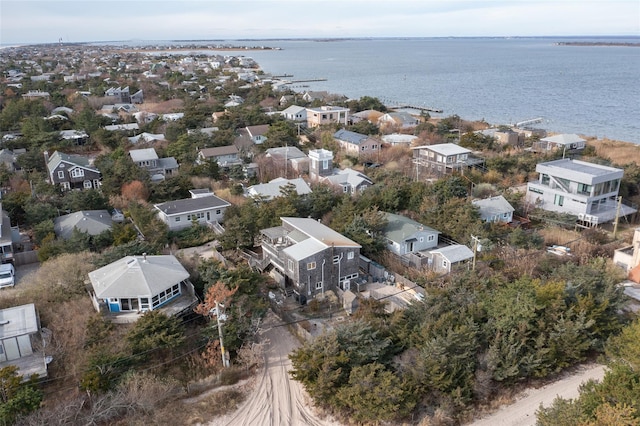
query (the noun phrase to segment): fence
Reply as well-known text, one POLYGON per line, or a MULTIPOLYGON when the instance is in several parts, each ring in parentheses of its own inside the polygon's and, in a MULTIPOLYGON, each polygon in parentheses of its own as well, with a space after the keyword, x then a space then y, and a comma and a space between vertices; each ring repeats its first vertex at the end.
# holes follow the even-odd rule
POLYGON ((39 262, 37 254, 38 254, 38 250, 30 250, 32 251, 18 252, 14 253, 14 262, 15 266, 30 264, 39 262))

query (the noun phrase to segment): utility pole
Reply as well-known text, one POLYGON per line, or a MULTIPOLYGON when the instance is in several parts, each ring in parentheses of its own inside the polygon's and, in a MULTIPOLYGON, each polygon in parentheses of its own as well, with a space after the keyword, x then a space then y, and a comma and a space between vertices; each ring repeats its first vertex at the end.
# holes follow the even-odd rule
POLYGON ((622 198, 623 197, 619 196, 616 210, 616 215, 614 223, 613 234, 613 238, 615 239, 617 235, 617 230, 619 219, 619 214, 621 207, 622 198))
POLYGON ((223 340, 223 331, 221 319, 220 308, 221 305, 216 301, 216 315, 219 334, 219 338, 220 344, 223 367, 229 367, 229 361, 225 352, 223 340))
POLYGON ((472 270, 475 270, 476 260, 478 250, 479 252, 479 247, 481 248, 479 240, 479 237, 472 235, 471 236, 471 237, 473 241, 473 255, 472 266, 472 270))

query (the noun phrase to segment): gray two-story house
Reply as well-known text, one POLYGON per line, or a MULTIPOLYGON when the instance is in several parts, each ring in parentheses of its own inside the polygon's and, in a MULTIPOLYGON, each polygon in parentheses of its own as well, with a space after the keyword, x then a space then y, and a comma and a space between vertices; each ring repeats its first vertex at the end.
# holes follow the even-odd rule
POLYGON ((327 291, 338 288, 345 291, 350 290, 351 281, 359 277, 360 245, 319 222, 310 218, 281 217, 282 225, 261 230, 261 244, 265 262, 271 263, 284 291, 294 293, 301 303, 327 291))
POLYGON ((98 189, 100 186, 101 174, 99 170, 93 166, 88 158, 78 155, 65 154, 55 151, 50 158, 46 150, 44 154, 49 177, 49 182, 56 186, 60 186, 62 190, 66 190, 77 189, 81 190, 86 189, 98 189))

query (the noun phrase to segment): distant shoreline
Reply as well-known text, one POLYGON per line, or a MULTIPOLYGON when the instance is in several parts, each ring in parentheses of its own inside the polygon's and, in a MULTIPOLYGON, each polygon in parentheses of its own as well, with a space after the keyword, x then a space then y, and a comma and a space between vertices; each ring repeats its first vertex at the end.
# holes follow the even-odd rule
POLYGON ((610 47, 608 46, 615 47, 640 47, 640 43, 620 42, 598 42, 586 41, 582 42, 576 41, 572 41, 570 42, 557 42, 556 45, 561 46, 599 46, 610 47))

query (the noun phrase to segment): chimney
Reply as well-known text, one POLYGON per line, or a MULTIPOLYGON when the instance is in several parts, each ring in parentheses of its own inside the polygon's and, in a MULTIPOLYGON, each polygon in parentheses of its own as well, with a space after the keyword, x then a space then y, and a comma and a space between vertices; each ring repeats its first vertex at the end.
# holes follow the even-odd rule
POLYGON ((141 255, 143 255, 143 262, 145 262, 146 264, 147 260, 147 253, 145 252, 141 255))
POLYGON ((44 153, 45 164, 47 164, 49 160, 49 155, 48 151, 44 151, 43 155, 44 153))

